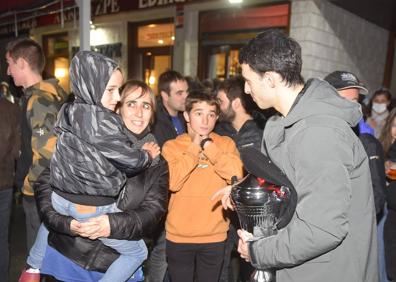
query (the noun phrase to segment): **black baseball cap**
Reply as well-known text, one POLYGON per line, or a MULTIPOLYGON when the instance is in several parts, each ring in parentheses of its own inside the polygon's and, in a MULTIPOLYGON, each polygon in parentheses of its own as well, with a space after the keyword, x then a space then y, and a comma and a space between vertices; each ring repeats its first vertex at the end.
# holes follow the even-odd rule
POLYGON ((368 94, 368 91, 366 87, 362 84, 360 82, 356 75, 350 72, 344 71, 334 71, 325 77, 324 80, 328 82, 331 85, 337 90, 342 90, 351 88, 355 88, 359 89, 361 94, 366 95, 368 94))

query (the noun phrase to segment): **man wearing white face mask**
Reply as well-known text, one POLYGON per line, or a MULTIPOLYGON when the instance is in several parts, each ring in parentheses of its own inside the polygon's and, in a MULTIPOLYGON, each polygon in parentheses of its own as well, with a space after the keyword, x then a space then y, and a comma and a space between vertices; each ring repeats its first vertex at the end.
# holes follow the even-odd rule
POLYGON ((389 108, 391 101, 392 96, 388 89, 384 88, 381 88, 375 91, 370 101, 369 106, 371 110, 370 116, 367 120, 371 127, 373 127, 375 131, 375 137, 379 139, 382 129, 389 114, 389 108))

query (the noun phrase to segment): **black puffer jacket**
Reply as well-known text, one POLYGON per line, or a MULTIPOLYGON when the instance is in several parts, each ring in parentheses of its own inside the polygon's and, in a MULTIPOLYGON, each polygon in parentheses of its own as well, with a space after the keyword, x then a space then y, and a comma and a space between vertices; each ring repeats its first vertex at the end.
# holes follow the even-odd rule
MULTIPOLYGON (((108 214, 111 228, 111 234, 109 238, 118 239, 138 240, 144 237, 150 237, 152 231, 158 224, 166 212, 168 199, 168 180, 169 176, 168 167, 166 161, 162 159, 158 164, 149 168, 138 175, 128 179, 126 185, 125 192, 119 202, 118 207, 125 211, 120 213, 108 214)), ((64 255, 76 263, 88 270, 94 270, 104 272, 119 255, 114 250, 104 245, 98 240, 91 240, 73 235, 70 231, 70 227, 71 217, 59 215, 52 207, 51 202, 51 195, 52 191, 49 182, 49 169, 46 169, 41 175, 35 185, 35 195, 41 217, 43 221, 50 231, 49 239, 49 244, 64 255)))

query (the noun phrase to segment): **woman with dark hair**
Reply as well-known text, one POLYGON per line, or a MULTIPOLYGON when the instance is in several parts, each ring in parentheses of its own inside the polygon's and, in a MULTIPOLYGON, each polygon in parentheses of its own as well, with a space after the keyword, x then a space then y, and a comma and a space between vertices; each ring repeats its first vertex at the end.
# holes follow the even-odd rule
POLYGON ((379 138, 383 127, 391 109, 391 104, 392 96, 389 90, 385 88, 381 88, 376 90, 371 98, 368 106, 369 110, 369 116, 367 122, 374 130, 376 138, 379 138))
POLYGON ((384 221, 383 226, 383 234, 385 258, 385 263, 386 273, 390 281, 396 281, 396 227, 396 176, 395 172, 396 158, 396 109, 392 109, 389 114, 386 120, 379 139, 383 147, 385 155, 385 167, 389 183, 386 190, 386 197, 387 209, 384 210, 384 219, 380 222, 384 221))
MULTIPOLYGON (((145 237, 149 237, 152 230, 165 214, 167 202, 168 174, 167 166, 164 160, 160 159, 157 164, 153 165, 136 175, 127 179, 126 185, 119 197, 117 205, 122 212, 106 214, 74 225, 74 219, 57 213, 52 207, 51 202, 52 189, 49 183, 49 170, 45 171, 40 177, 35 187, 39 210, 44 222, 50 229, 48 240, 49 246, 46 252, 41 272, 45 274, 51 275, 57 279, 65 281, 97 281, 119 255, 115 250, 104 245, 98 238, 107 238, 129 240, 139 240, 145 237)), ((138 81, 129 81, 122 87, 121 102, 117 110, 123 120, 126 127, 130 132, 135 145, 141 146, 149 140, 155 140, 150 132, 149 125, 153 120, 155 105, 154 95, 147 85, 138 81)), ((132 278, 139 282, 142 278, 142 274, 140 269, 132 278)))

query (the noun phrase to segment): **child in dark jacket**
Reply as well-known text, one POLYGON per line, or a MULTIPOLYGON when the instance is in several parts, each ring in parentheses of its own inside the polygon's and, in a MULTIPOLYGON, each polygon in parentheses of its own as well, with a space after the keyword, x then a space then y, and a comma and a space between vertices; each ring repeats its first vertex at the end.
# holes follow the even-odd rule
MULTIPOLYGON (((138 150, 135 145, 133 136, 125 127, 121 119, 114 111, 120 99, 119 88, 123 81, 123 77, 117 64, 112 60, 94 52, 82 51, 75 55, 70 65, 70 75, 72 86, 76 99, 73 103, 65 104, 59 113, 55 131, 58 137, 55 152, 51 161, 51 170, 50 183, 54 191, 52 195, 52 204, 55 210, 62 214, 71 216, 78 221, 83 221, 104 214, 118 212, 117 199, 126 182, 126 178, 137 174, 151 165, 153 160, 158 162, 159 146, 153 142, 146 143, 138 150)), ((126 281, 136 270, 147 257, 147 248, 142 240, 134 241, 99 238, 103 243, 119 252, 120 256, 109 268, 100 281, 126 281)), ((30 252, 27 262, 29 266, 35 269, 40 269, 47 244, 48 231, 42 224, 35 243, 30 252)))

